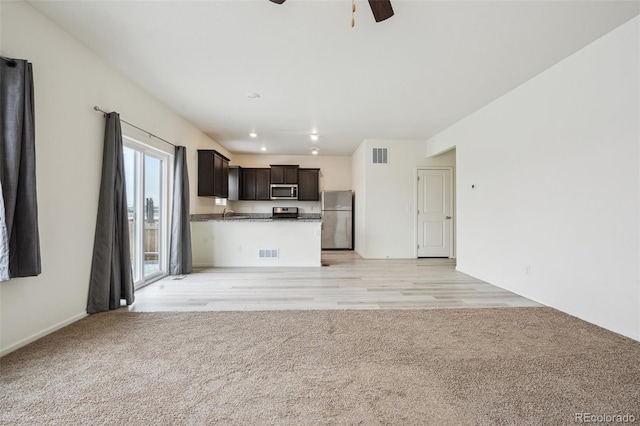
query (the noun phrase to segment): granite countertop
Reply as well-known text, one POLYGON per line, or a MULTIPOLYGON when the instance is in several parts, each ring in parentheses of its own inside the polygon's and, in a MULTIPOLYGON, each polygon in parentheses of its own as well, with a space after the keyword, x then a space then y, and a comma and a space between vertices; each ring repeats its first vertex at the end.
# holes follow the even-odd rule
POLYGON ((216 214, 194 214, 190 216, 191 222, 219 221, 230 222, 321 222, 322 220, 320 214, 300 214, 297 219, 292 219, 280 218, 272 219, 271 213, 237 213, 229 214, 224 219, 222 214, 218 213, 216 214))

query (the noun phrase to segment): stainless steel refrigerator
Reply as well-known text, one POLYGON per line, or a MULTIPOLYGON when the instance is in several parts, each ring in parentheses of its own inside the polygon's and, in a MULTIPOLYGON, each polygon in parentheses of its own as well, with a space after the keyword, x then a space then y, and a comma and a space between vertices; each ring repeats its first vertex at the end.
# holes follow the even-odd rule
POLYGON ((352 191, 322 191, 321 201, 322 203, 322 230, 321 245, 322 249, 352 249, 352 202, 353 198, 352 191))

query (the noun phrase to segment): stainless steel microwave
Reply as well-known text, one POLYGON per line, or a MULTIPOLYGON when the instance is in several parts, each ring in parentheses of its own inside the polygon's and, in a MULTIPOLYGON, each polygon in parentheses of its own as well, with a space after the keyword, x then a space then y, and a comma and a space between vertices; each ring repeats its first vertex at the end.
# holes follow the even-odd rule
POLYGON ((298 184, 270 184, 270 198, 273 200, 298 200, 298 184))

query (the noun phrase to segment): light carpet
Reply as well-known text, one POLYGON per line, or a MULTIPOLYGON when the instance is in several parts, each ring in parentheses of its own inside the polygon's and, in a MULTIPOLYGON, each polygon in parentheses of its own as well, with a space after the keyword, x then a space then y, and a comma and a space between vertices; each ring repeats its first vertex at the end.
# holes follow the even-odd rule
POLYGON ((190 313, 109 313, 90 316, 0 359, 0 424, 127 425, 283 424, 288 425, 340 424, 431 424, 435 425, 494 424, 574 424, 577 412, 604 415, 631 415, 640 423, 640 343, 548 308, 355 311, 206 312, 190 313))

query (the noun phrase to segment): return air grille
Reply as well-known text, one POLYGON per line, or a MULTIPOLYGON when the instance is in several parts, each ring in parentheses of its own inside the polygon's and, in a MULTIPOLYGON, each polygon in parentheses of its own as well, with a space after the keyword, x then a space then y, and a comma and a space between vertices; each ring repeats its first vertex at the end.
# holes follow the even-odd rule
POLYGON ((373 148, 372 153, 373 164, 388 164, 388 149, 386 148, 373 148))
POLYGON ((279 258, 279 250, 277 249, 259 249, 259 258, 271 258, 275 259, 279 258))

